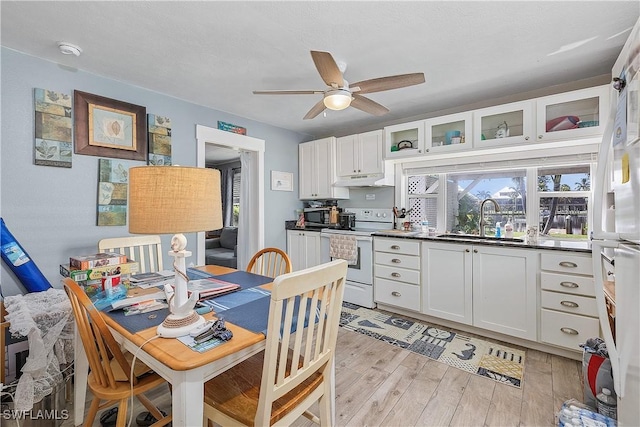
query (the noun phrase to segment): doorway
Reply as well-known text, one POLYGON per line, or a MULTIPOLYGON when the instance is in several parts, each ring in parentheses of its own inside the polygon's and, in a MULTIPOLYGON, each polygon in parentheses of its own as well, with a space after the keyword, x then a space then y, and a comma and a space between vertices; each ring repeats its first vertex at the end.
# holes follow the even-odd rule
MULTIPOLYGON (((240 224, 247 224, 238 228, 238 241, 242 243, 238 244, 238 267, 246 265, 252 255, 264 246, 264 159, 265 141, 259 139, 220 130, 204 126, 196 125, 197 151, 197 167, 206 167, 206 148, 210 145, 235 150, 241 153, 245 153, 252 161, 248 162, 250 170, 244 170, 248 167, 243 165, 243 174, 241 182, 240 203, 246 209, 240 211, 240 224)), ((205 265, 205 233, 200 231, 197 235, 197 265, 205 265)))

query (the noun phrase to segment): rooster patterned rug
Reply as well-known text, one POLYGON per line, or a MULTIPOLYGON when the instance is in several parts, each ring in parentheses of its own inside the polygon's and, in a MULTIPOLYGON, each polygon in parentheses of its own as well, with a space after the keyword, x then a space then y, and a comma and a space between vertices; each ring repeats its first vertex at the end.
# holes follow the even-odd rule
POLYGON ((524 351, 472 337, 468 337, 457 333, 406 318, 369 309, 344 302, 341 315, 340 325, 348 330, 354 331, 431 358, 459 369, 491 379, 495 381, 520 388, 522 384, 525 355, 524 351))

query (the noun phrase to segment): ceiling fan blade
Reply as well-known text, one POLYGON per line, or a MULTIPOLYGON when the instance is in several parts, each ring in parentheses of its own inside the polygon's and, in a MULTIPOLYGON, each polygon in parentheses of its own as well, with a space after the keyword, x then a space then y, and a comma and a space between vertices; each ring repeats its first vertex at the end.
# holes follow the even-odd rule
POLYGON ((253 94, 262 95, 304 95, 319 94, 323 94, 325 91, 307 90, 302 91, 298 90, 267 90, 265 91, 253 91, 253 94))
POLYGON ((331 54, 327 52, 317 51, 311 51, 311 55, 315 65, 320 75, 326 84, 336 88, 340 88, 344 86, 344 82, 342 74, 337 64, 331 54))
POLYGON ((304 120, 316 118, 315 117, 325 110, 324 100, 322 99, 312 107, 312 109, 304 116, 304 120))
POLYGON ((365 97, 361 96, 357 94, 352 94, 353 99, 350 105, 351 106, 367 113, 377 116, 381 116, 389 112, 389 109, 365 97))
POLYGON ((359 87, 360 89, 358 93, 364 94, 400 88, 420 84, 425 82, 424 73, 413 73, 409 74, 398 75, 372 79, 358 82, 351 84, 350 87, 359 87))

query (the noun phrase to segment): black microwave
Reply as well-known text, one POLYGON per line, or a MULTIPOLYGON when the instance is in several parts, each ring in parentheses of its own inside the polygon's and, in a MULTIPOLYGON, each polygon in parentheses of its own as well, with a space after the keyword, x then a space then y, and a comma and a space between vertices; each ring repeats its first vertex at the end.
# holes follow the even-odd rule
POLYGON ((328 226, 330 223, 330 215, 331 207, 320 207, 316 208, 304 208, 303 213, 306 226, 328 226))

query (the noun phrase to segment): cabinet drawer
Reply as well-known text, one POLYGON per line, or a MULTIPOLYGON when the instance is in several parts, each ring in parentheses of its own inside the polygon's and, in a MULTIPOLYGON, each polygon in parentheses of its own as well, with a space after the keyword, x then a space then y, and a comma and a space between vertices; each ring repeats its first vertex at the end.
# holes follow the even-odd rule
POLYGON ((541 312, 541 341, 547 343, 563 347, 577 351, 581 351, 580 344, 585 343, 588 338, 596 337, 600 336, 599 331, 599 320, 596 318, 588 317, 542 309, 541 312))
POLYGON ((540 277, 542 289, 547 290, 595 297, 595 292, 594 279, 591 277, 582 277, 573 275, 553 273, 542 271, 540 277))
POLYGON ((542 291, 541 299, 542 307, 574 314, 585 315, 585 316, 598 317, 597 307, 595 298, 580 296, 576 295, 552 292, 546 291, 542 291))
POLYGON ((381 252, 375 251, 375 264, 385 265, 393 267, 400 267, 405 268, 414 269, 418 270, 420 266, 420 257, 414 256, 381 252))
POLYGON ((547 252, 541 252, 541 269, 544 270, 575 274, 589 275, 593 275, 593 270, 591 256, 589 255, 582 256, 564 252, 551 253, 547 252))
POLYGON ((374 278, 374 291, 376 302, 392 305, 405 308, 416 311, 420 311, 420 287, 415 285, 401 283, 379 278, 374 278))
POLYGON ((409 283, 419 285, 420 283, 420 270, 411 270, 403 268, 392 267, 383 265, 375 265, 374 269, 376 277, 387 279, 392 281, 396 281, 409 283))
POLYGON ((395 253, 410 255, 420 255, 420 241, 413 241, 405 239, 382 238, 376 237, 374 240, 374 250, 395 253))

